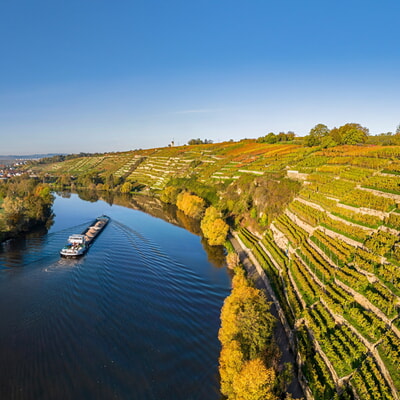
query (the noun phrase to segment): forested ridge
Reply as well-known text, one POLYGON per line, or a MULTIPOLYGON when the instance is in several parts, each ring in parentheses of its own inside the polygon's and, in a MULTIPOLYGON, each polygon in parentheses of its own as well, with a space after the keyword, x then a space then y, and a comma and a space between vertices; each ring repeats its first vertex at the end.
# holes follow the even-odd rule
MULTIPOLYGON (((30 172, 56 188, 86 188, 90 190, 130 192, 140 191, 157 195, 164 201, 175 204, 185 213, 202 220, 202 229, 211 244, 224 243, 228 225, 239 233, 241 240, 262 266, 274 290, 295 339, 300 371, 314 399, 398 399, 400 387, 400 321, 399 317, 400 297, 400 146, 367 144, 326 146, 322 135, 316 146, 305 146, 287 141, 269 143, 264 140, 201 144, 72 158, 64 161, 29 165, 30 172)), ((233 389, 227 395, 231 400, 240 398, 233 389)))

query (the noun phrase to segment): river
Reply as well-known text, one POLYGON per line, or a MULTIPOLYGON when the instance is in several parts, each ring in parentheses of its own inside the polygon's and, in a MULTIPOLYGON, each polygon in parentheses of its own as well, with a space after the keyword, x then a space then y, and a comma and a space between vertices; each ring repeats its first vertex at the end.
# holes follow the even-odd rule
POLYGON ((225 268, 214 266, 201 244, 200 237, 180 227, 140 211, 99 200, 86 201, 74 194, 66 196, 57 195, 53 209, 55 214, 54 223, 48 232, 38 232, 4 243, 0 249, 0 399, 140 399, 175 400, 204 399, 211 400, 220 398, 217 366, 220 347, 217 338, 220 308, 230 289, 230 277, 225 268), (59 259, 59 251, 70 234, 82 231, 93 219, 102 214, 110 215, 111 221, 84 257, 76 260, 59 259))

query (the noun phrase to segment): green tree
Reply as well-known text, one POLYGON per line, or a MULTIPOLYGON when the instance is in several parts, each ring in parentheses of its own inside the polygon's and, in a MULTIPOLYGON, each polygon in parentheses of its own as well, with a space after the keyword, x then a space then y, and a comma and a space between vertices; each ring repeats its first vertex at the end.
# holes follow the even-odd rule
POLYGON ((4 200, 2 206, 6 223, 7 229, 11 230, 15 228, 19 229, 22 224, 23 224, 24 220, 24 214, 26 210, 23 198, 11 196, 7 196, 4 200))
POLYGON ((286 135, 287 137, 287 141, 293 141, 296 135, 295 134, 293 131, 288 131, 286 135))
POLYGON ((396 129, 396 135, 400 135, 400 124, 399 124, 396 129))
POLYGON ((334 142, 338 144, 342 144, 342 135, 339 129, 340 128, 333 127, 335 128, 331 129, 329 137, 330 136, 334 142))
POLYGON ((369 132, 368 128, 364 127, 357 123, 348 123, 338 128, 335 127, 331 130, 330 135, 336 143, 341 144, 348 144, 352 145, 361 143, 365 143, 368 138, 369 132))
POLYGON ((352 145, 366 142, 369 134, 369 130, 367 128, 363 127, 359 124, 353 123, 348 123, 339 128, 341 136, 341 144, 348 144, 352 145))
POLYGON ((328 148, 337 146, 338 143, 329 135, 322 138, 321 141, 320 146, 323 148, 328 148))
POLYGON ((71 185, 71 177, 69 175, 63 174, 57 179, 56 184, 56 185, 61 187, 62 188, 67 187, 71 185))
POLYGON ((277 141, 280 142, 284 142, 288 140, 287 135, 283 132, 279 132, 279 134, 277 136, 277 141))
POLYGON ((14 232, 26 231, 32 226, 46 221, 51 215, 51 205, 54 199, 49 187, 44 184, 38 184, 38 182, 32 179, 21 179, 7 183, 7 194, 3 201, 2 206, 4 213, 4 219, 7 231, 14 232))
POLYGON ((194 145, 205 144, 209 144, 213 143, 213 140, 207 139, 204 140, 204 141, 199 138, 195 139, 191 139, 188 141, 188 145, 194 145))
POLYGON ((271 132, 266 135, 258 138, 257 141, 259 143, 266 143, 273 144, 277 142, 277 136, 272 132, 271 132))
POLYGON ((117 180, 115 178, 113 174, 109 174, 106 176, 105 183, 105 188, 106 186, 107 190, 111 190, 114 189, 115 185, 117 184, 117 180))
POLYGON ((330 131, 328 127, 325 125, 321 123, 320 123, 316 125, 310 130, 308 137, 307 135, 306 140, 306 145, 311 147, 312 146, 320 145, 323 138, 329 135, 330 131))

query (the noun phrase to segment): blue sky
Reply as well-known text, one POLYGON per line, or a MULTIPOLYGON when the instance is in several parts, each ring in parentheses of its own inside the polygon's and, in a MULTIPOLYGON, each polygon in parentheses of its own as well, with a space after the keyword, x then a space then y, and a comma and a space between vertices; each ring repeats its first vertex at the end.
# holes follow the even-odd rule
POLYGON ((164 146, 174 139, 178 145, 198 137, 218 141, 260 136, 267 133, 292 130, 302 137, 317 123, 324 123, 331 127, 354 121, 368 127, 373 134, 395 130, 400 121, 400 28, 398 22, 400 1, 361 1, 355 0, 295 1, 155 0, 106 1, 100 0, 2 0, 0 7, 0 154, 23 154, 57 152, 100 152, 164 146))

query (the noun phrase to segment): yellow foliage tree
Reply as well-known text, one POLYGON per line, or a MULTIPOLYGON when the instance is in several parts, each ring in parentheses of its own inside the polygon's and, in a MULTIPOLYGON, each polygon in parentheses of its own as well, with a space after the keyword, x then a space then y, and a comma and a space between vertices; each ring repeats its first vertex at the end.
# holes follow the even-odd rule
POLYGON ((238 287, 233 290, 231 295, 226 299, 221 312, 221 328, 219 334, 219 339, 223 345, 232 340, 238 340, 247 359, 252 358, 265 351, 270 342, 274 320, 269 311, 269 305, 266 300, 264 294, 258 289, 247 286, 248 287, 238 287))
POLYGON ((204 212, 206 205, 204 199, 196 195, 193 195, 188 192, 182 192, 177 196, 177 200, 176 205, 181 210, 187 215, 193 218, 200 219, 204 212))
POLYGON ((259 354, 264 353, 270 343, 274 322, 274 318, 269 311, 270 307, 263 292, 248 285, 244 276, 239 274, 233 281, 233 289, 230 296, 226 298, 221 311, 221 327, 219 333, 219 340, 223 346, 233 340, 238 340, 241 345, 242 351, 247 359, 256 358, 259 354))
POLYGON ((219 369, 221 380, 221 392, 230 399, 234 394, 233 383, 240 372, 242 368, 244 362, 242 353, 239 342, 233 340, 222 348, 220 355, 219 362, 219 369))
POLYGON ((124 182, 122 186, 121 187, 121 193, 130 193, 133 187, 133 185, 129 182, 124 182))
POLYGON ((247 280, 245 271, 243 267, 239 267, 239 265, 235 270, 235 274, 232 279, 232 287, 234 288, 241 287, 245 287, 249 286, 249 281, 247 280))
POLYGON ((218 211, 211 205, 206 211, 204 216, 201 222, 201 228, 205 237, 207 238, 210 245, 221 245, 225 242, 229 227, 224 221, 221 217, 218 211))
POLYGON ((246 278, 244 269, 237 266, 232 283, 233 288, 231 294, 226 299, 221 311, 221 327, 218 335, 222 346, 219 362, 219 368, 221 379, 221 392, 230 400, 275 400, 273 389, 275 385, 275 373, 273 368, 267 369, 263 360, 266 356, 271 340, 274 323, 274 318, 269 311, 269 305, 263 292, 251 286, 246 278))
POLYGON ((234 395, 230 397, 230 399, 241 400, 273 400, 277 399, 272 390, 275 382, 275 371, 271 368, 267 369, 260 358, 256 358, 246 362, 234 381, 233 382, 233 391, 234 395))
POLYGON ((180 190, 178 187, 172 186, 168 186, 164 188, 160 195, 161 202, 162 201, 166 203, 176 204, 177 200, 177 197, 180 192, 180 190))
POLYGON ((240 299, 243 289, 249 288, 249 285, 243 268, 237 268, 232 281, 232 285, 233 289, 230 295, 226 298, 223 306, 221 310, 221 327, 218 336, 223 347, 228 344, 233 340, 234 340, 238 333, 237 316, 239 312, 241 303, 240 299))

